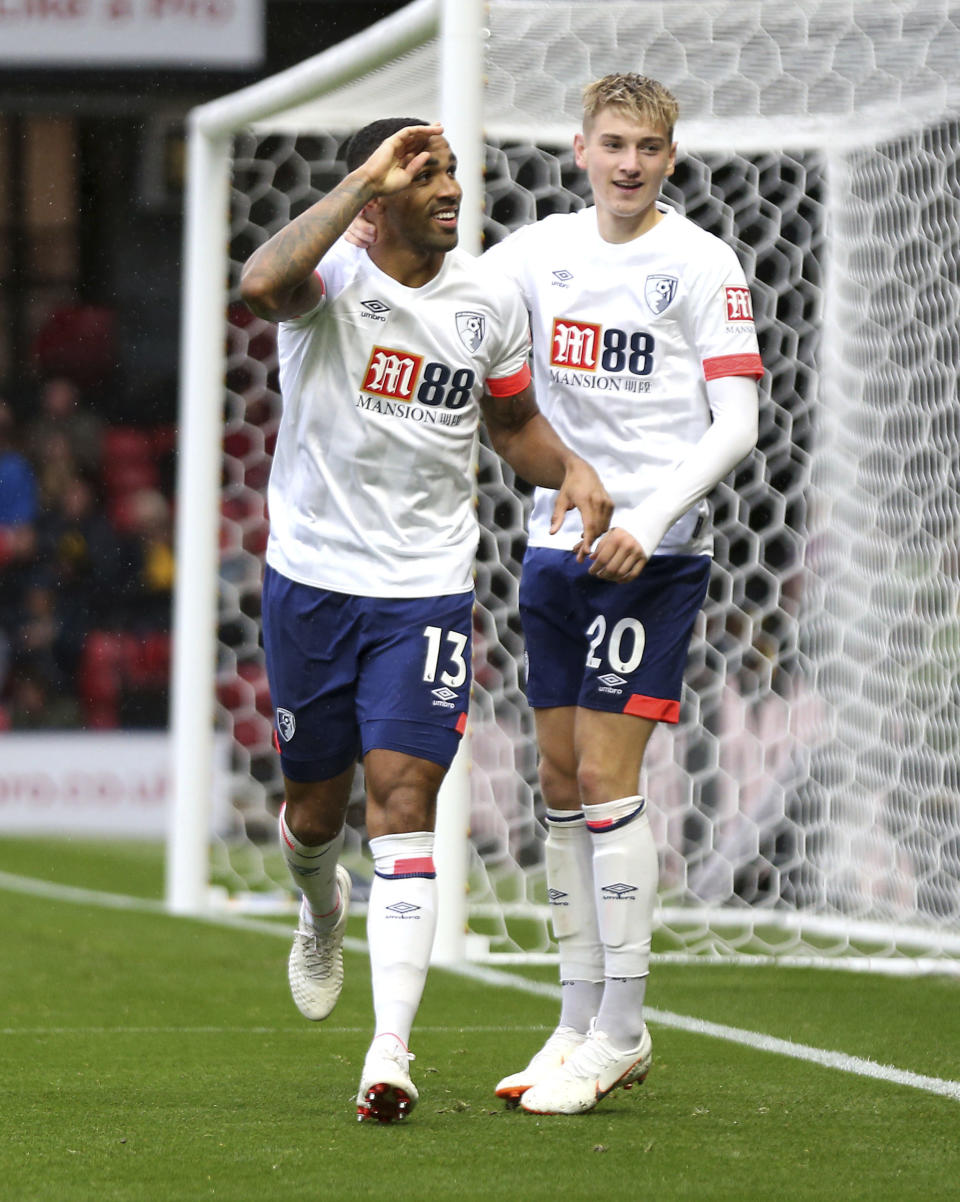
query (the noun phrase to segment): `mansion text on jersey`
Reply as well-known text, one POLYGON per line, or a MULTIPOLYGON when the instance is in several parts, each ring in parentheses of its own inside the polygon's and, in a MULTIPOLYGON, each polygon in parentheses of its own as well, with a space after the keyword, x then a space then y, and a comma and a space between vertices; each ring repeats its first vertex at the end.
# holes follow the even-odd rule
POLYGON ((433 409, 417 405, 411 406, 410 402, 390 400, 359 393, 355 402, 356 408, 383 415, 433 425, 455 426, 460 424, 463 414, 440 409, 433 409))
POLYGON ((560 368, 550 367, 550 378, 552 383, 589 388, 601 391, 633 393, 645 393, 650 391, 650 380, 638 378, 634 376, 598 375, 591 372, 581 372, 560 368))

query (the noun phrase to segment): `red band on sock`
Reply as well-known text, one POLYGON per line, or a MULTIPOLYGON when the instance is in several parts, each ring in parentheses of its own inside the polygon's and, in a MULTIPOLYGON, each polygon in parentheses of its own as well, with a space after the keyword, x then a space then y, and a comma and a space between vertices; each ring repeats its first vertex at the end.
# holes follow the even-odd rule
POLYGON ((434 862, 431 856, 400 858, 394 861, 393 875, 433 874, 435 870, 434 862))

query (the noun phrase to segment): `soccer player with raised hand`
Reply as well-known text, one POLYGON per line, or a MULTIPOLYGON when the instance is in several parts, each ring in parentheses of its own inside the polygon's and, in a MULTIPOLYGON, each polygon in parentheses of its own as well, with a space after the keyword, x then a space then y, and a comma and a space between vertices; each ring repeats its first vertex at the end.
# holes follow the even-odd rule
POLYGON ((342 946, 350 895, 350 876, 338 861, 356 762, 364 764, 367 827, 374 868, 367 923, 375 1017, 374 1036, 363 1066, 357 1100, 358 1118, 385 1122, 405 1117, 418 1101, 410 1070, 409 1038, 425 981, 437 915, 433 841, 437 794, 467 720, 474 565, 478 534, 473 495, 473 451, 481 417, 494 447, 522 477, 551 491, 555 532, 577 508, 581 559, 607 527, 613 505, 592 468, 561 441, 537 408, 530 382, 528 317, 516 286, 456 248, 460 193, 455 157, 439 125, 403 118, 375 122, 356 133, 347 150, 348 174, 337 187, 268 240, 244 265, 241 295, 254 313, 279 324, 278 349, 283 410, 268 490, 270 526, 263 591, 264 640, 286 796, 279 823, 280 846, 303 901, 287 971, 294 1000, 306 1018, 323 1020, 338 1000, 343 978, 342 946), (346 244, 340 236, 361 212, 377 232, 369 251, 346 244))

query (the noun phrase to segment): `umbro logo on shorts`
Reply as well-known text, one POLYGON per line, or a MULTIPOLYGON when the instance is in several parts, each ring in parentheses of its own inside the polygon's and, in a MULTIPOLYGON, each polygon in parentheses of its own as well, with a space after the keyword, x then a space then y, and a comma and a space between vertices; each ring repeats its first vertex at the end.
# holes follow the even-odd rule
POLYGON ((568 905, 568 894, 561 890, 550 888, 548 891, 548 903, 552 905, 568 905))
POLYGON ((613 673, 607 673, 598 677, 598 680, 609 687, 614 688, 627 684, 626 680, 613 673))

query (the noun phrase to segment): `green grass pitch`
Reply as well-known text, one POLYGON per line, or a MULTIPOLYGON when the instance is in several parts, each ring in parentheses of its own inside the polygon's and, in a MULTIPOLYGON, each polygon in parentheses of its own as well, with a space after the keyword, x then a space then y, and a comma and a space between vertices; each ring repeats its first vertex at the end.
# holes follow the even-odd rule
MULTIPOLYGON (((949 1199, 960 1189, 960 1099, 886 1079, 877 1079, 651 1021, 655 1062, 645 1086, 614 1093, 589 1116, 537 1117, 503 1109, 491 1091, 499 1076, 523 1064, 555 1022, 556 1002, 521 989, 432 970, 412 1043, 421 1102, 407 1123, 383 1127, 356 1123, 353 1100, 372 1021, 366 957, 347 952, 345 992, 329 1021, 313 1026, 299 1017, 286 991, 287 938, 280 934, 175 918, 154 909, 94 904, 23 892, 23 877, 158 900, 163 876, 160 849, 132 844, 40 843, 0 839, 0 877, 0 1091, 0 1201, 10 1202, 158 1202, 368 1199, 437 1200, 648 1198, 662 1202, 760 1197, 796 1200, 949 1199)), ((901 979, 828 970, 660 966, 652 974, 647 999, 654 1013, 683 1015, 888 1065, 927 1078, 960 1083, 960 979, 941 976, 901 979)), ((529 970, 522 978, 552 984, 551 969, 529 970)), ((356 918, 349 934, 362 940, 363 920, 356 918)))

